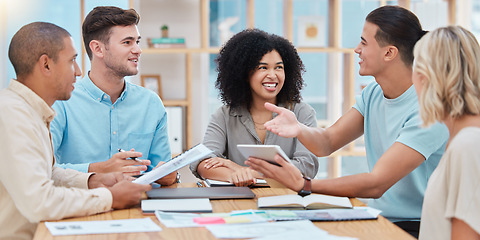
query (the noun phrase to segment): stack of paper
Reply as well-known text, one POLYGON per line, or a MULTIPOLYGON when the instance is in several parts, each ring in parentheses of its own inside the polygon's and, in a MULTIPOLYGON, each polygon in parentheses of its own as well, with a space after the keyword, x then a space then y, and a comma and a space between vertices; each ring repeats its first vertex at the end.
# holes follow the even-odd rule
POLYGON ((212 212, 212 206, 208 198, 193 198, 191 199, 156 199, 142 200, 141 206, 143 213, 153 213, 157 210, 168 212, 212 212))

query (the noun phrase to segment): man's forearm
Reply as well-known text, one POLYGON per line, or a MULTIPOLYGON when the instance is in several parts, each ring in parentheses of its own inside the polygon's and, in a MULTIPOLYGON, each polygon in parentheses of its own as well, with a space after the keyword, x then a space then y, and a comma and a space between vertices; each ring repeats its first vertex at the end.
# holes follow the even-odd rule
POLYGON ((373 198, 378 198, 382 196, 384 192, 389 189, 376 181, 369 173, 361 173, 359 174, 351 175, 338 178, 330 179, 316 179, 312 180, 312 192, 323 194, 338 196, 352 197, 373 198))
POLYGON ((321 128, 309 127, 305 125, 301 124, 300 131, 297 137, 300 142, 310 151, 319 157, 328 156, 333 152, 330 150, 328 139, 326 135, 325 129, 321 128))

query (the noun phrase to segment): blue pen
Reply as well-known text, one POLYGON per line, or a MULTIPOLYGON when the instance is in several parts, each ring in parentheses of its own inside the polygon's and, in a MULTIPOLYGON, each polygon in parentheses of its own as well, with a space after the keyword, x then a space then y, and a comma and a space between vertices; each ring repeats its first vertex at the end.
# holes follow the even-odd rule
MULTIPOLYGON (((140 160, 135 157, 130 157, 132 158, 127 158, 127 160, 134 160, 140 163, 143 163, 142 160, 140 160)), ((119 147, 118 152, 126 152, 126 151, 120 148, 119 147)))

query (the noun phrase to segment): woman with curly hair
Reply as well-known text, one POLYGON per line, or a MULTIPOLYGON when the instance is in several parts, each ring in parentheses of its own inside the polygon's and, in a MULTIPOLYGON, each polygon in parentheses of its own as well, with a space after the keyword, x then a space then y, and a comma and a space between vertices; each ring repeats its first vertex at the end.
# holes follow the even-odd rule
POLYGON ((316 114, 313 108, 307 104, 301 102, 300 91, 304 85, 302 77, 304 66, 294 46, 287 40, 279 36, 256 29, 247 29, 235 35, 224 45, 216 59, 218 75, 215 88, 219 89, 221 99, 224 104, 212 116, 204 137, 203 144, 215 152, 211 157, 195 163, 190 166, 193 173, 198 177, 232 182, 237 186, 247 186, 255 183, 257 178, 262 178, 261 174, 247 167, 244 163, 245 159, 237 149, 237 144, 279 145, 300 171, 306 176, 314 178, 318 170, 318 158, 309 151, 295 138, 283 138, 269 132, 263 125, 277 115, 265 109, 264 104, 267 102, 290 109, 302 123, 309 126, 316 127, 316 114))
POLYGON ((415 60, 413 68, 413 82, 419 98, 420 108, 420 115, 425 125, 430 125, 438 121, 445 123, 449 130, 450 136, 447 148, 439 164, 429 179, 424 199, 420 229, 420 239, 480 239, 480 216, 477 211, 480 207, 480 153, 478 146, 480 139, 480 70, 479 66, 480 58, 480 46, 472 33, 462 27, 450 26, 435 30, 425 35, 416 45, 414 50, 415 60))

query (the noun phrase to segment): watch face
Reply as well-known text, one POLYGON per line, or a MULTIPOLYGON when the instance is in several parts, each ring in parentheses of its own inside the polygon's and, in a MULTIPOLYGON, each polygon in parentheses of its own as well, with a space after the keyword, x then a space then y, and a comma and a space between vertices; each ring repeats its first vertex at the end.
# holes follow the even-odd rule
POLYGON ((302 190, 299 191, 298 194, 299 195, 303 197, 311 194, 311 192, 310 191, 306 191, 302 189, 302 190))

